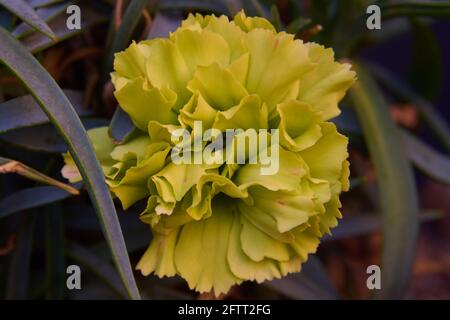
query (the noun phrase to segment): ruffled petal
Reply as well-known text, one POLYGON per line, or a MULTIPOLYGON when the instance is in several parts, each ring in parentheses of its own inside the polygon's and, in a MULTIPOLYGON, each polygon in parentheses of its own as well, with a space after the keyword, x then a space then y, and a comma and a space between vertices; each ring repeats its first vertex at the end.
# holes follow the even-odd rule
POLYGON ((146 70, 147 76, 150 81, 151 85, 159 89, 166 87, 168 87, 177 94, 177 100, 175 105, 175 109, 181 108, 189 99, 191 95, 186 86, 191 77, 191 72, 177 46, 171 41, 167 39, 156 39, 152 44, 151 51, 146 63, 146 70))
POLYGON ((233 220, 233 215, 231 211, 226 209, 225 203, 220 201, 214 201, 213 208, 213 213, 210 218, 204 220, 192 222, 183 227, 175 249, 175 264, 178 272, 188 283, 190 288, 202 292, 214 291, 216 296, 229 290, 232 285, 242 282, 240 278, 235 276, 231 271, 227 259, 227 254, 229 250, 230 236, 233 220))
POLYGON ((188 88, 192 93, 199 92, 201 95, 207 102, 211 106, 218 110, 226 110, 231 107, 237 105, 241 100, 244 97, 248 94, 246 89, 233 75, 230 71, 215 63, 209 66, 200 66, 197 68, 193 78, 188 84, 188 88), (219 90, 216 88, 224 88, 227 87, 227 90, 219 90))
POLYGON ((280 122, 279 126, 280 132, 280 141, 282 146, 294 152, 298 152, 313 146, 322 135, 322 131, 318 121, 318 117, 307 104, 301 103, 297 101, 289 101, 291 102, 280 103, 277 107, 280 117, 280 122), (301 117, 297 116, 301 113, 301 117))
POLYGON ((323 120, 328 120, 335 117, 340 114, 340 110, 338 106, 339 101, 344 97, 346 91, 353 83, 355 79, 355 72, 350 70, 350 64, 343 64, 339 63, 334 60, 334 53, 332 49, 325 49, 324 47, 314 43, 307 44, 310 59, 315 63, 315 68, 303 76, 298 97, 298 101, 303 101, 311 105, 314 111, 318 112, 323 120))
POLYGON ((152 155, 135 166, 129 168, 121 180, 107 181, 111 190, 120 200, 125 210, 133 204, 149 195, 148 182, 150 178, 164 167, 166 157, 170 150, 170 148, 167 144, 159 143, 152 149, 152 155))
POLYGON ((174 258, 175 247, 180 228, 176 228, 165 234, 155 233, 153 236, 152 242, 140 260, 136 267, 136 269, 141 271, 142 274, 146 276, 152 273, 156 274, 159 278, 166 276, 170 277, 175 275, 176 273, 174 258))
POLYGON ((308 56, 308 50, 306 45, 299 40, 294 40, 292 35, 284 34, 274 35, 274 33, 264 29, 254 29, 245 35, 245 40, 250 56, 250 63, 247 81, 247 88, 250 93, 257 93, 269 107, 269 114, 275 109, 277 104, 283 100, 292 90, 292 86, 298 87, 297 81, 305 74, 314 67, 308 56))
POLYGON ((247 17, 243 10, 241 10, 235 15, 234 19, 233 19, 236 25, 240 27, 243 31, 248 32, 254 29, 263 29, 268 30, 274 33, 277 32, 275 28, 267 19, 259 17, 247 17))
POLYGON ((231 270, 234 275, 240 278, 257 281, 259 283, 264 281, 282 277, 278 268, 277 269, 276 261, 270 259, 266 259, 261 261, 254 261, 243 251, 240 236, 244 230, 241 221, 238 215, 231 215, 234 221, 232 227, 230 235, 230 242, 227 255, 227 259, 231 270))
MULTIPOLYGON (((111 152, 112 152, 115 146, 112 140, 109 136, 108 127, 98 127, 88 131, 88 137, 92 144, 98 160, 99 160, 100 164, 105 175, 109 173, 112 167, 115 163, 111 156, 111 152)), ((72 183, 82 181, 82 177, 70 153, 66 153, 64 156, 64 160, 65 164, 61 172, 62 176, 67 179, 72 183)))
POLYGON ((71 183, 74 183, 82 181, 82 177, 70 153, 65 153, 63 156, 64 162, 65 164, 61 170, 61 175, 71 183))
POLYGON ((341 174, 343 163, 348 157, 347 145, 348 143, 348 138, 337 132, 337 130, 334 124, 326 122, 321 124, 322 130, 322 136, 315 145, 299 153, 302 158, 307 164, 313 177, 327 180, 331 182, 337 181, 341 178, 341 174))
POLYGON ((128 113, 134 124, 140 129, 147 132, 148 123, 151 121, 157 121, 163 124, 176 124, 176 114, 172 111, 178 96, 170 89, 166 87, 159 89, 150 87, 147 81, 142 76, 130 81, 120 89, 115 91, 115 96, 121 107, 126 113, 128 113))
POLYGON ((230 62, 230 49, 224 38, 219 34, 206 30, 199 31, 186 29, 181 28, 170 35, 170 40, 171 39, 183 58, 191 76, 198 66, 208 66, 214 63, 216 63, 222 66, 227 66, 230 62))
POLYGON ((181 124, 186 127, 194 128, 194 121, 201 121, 204 129, 208 129, 212 127, 217 114, 217 110, 210 106, 199 92, 198 92, 193 95, 189 101, 180 111, 178 119, 181 124))
POLYGON ((183 197, 198 181, 205 172, 206 167, 200 165, 188 164, 177 164, 171 163, 166 166, 159 172, 152 177, 152 179, 155 184, 159 194, 167 202, 171 202, 180 201, 183 197))
POLYGON ((340 209, 342 205, 339 200, 338 196, 334 195, 330 201, 325 204, 325 208, 326 210, 324 214, 320 216, 319 223, 321 234, 330 233, 330 230, 338 225, 338 219, 342 219, 342 215, 339 209, 340 209))
MULTIPOLYGON (((145 77, 146 73, 146 61, 150 53, 151 48, 148 43, 144 42, 137 43, 133 41, 131 45, 125 50, 121 52, 115 54, 114 65, 114 69, 115 71, 113 79, 117 79, 122 77, 126 79, 131 80, 140 77, 145 77)), ((117 89, 117 83, 113 81, 117 89)))
POLYGON ((174 130, 182 129, 182 127, 178 125, 166 125, 159 123, 155 121, 150 121, 148 125, 148 133, 150 137, 152 142, 167 142, 167 143, 172 145, 173 143, 172 138, 172 134, 176 131, 174 130))
POLYGON ((279 261, 287 261, 292 257, 288 245, 271 237, 252 224, 247 218, 241 217, 242 229, 240 234, 241 246, 244 253, 252 260, 258 262, 267 258, 279 261))
POLYGON ((205 29, 214 33, 220 34, 227 43, 230 49, 230 61, 233 61, 240 56, 245 53, 245 47, 242 40, 243 30, 232 21, 231 23, 227 16, 221 15, 223 16, 217 17, 212 15, 208 16, 203 16, 199 14, 193 15, 194 14, 189 14, 188 18, 182 22, 182 28, 187 28, 193 30, 198 30, 205 29))
POLYGON ((113 150, 110 153, 110 158, 116 161, 125 162, 131 160, 137 163, 141 162, 144 159, 146 159, 149 153, 147 149, 151 147, 151 141, 148 136, 143 135, 134 139, 122 144, 115 146, 113 150))
POLYGON ((260 98, 256 95, 247 95, 242 99, 238 105, 225 111, 218 112, 212 127, 222 131, 229 129, 239 128, 244 130, 251 129, 267 129, 268 125, 268 117, 267 106, 261 103, 260 98))
POLYGON ((88 136, 93 146, 98 159, 103 165, 107 166, 112 164, 111 152, 112 152, 115 146, 112 140, 109 135, 108 131, 108 127, 98 127, 100 128, 95 128, 88 131, 88 136))
POLYGON ((185 211, 195 220, 209 218, 212 213, 211 204, 213 198, 216 194, 221 193, 233 198, 247 198, 248 194, 246 190, 242 190, 229 179, 224 176, 213 173, 207 173, 200 177, 196 185, 192 190, 192 203, 185 211))
MULTIPOLYGON (((279 148, 279 171, 274 175, 261 175, 261 169, 264 165, 260 163, 254 164, 247 164, 238 169, 233 177, 233 181, 242 188, 245 189, 255 185, 259 185, 264 187, 269 190, 274 191, 282 190, 287 191, 295 191, 299 189, 301 180, 307 172, 303 161, 296 154, 287 151, 282 148, 279 148)), ((279 146, 271 146, 271 148, 276 148, 279 146)))
POLYGON ((308 255, 316 252, 320 241, 319 237, 310 230, 296 232, 294 240, 291 244, 291 247, 296 253, 300 258, 301 262, 305 262, 308 258, 308 255))
POLYGON ((277 223, 277 229, 281 234, 307 222, 310 217, 317 214, 313 201, 311 197, 302 195, 301 193, 295 192, 271 191, 261 187, 251 187, 250 194, 254 200, 253 206, 263 212, 264 212, 271 216, 277 223))

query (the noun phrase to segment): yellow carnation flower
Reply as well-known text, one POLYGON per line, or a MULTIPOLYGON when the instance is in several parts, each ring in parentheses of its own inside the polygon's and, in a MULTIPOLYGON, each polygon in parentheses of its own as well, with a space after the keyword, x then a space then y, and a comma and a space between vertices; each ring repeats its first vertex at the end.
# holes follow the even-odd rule
MULTIPOLYGON (((150 225, 154 239, 136 267, 145 275, 153 273, 161 277, 178 275, 185 279, 191 288, 201 292, 213 291, 217 294, 227 292, 232 285, 248 280, 262 281, 274 279, 299 270, 310 254, 315 252, 321 237, 337 224, 337 219, 341 218, 339 194, 348 189, 349 168, 347 147, 348 139, 339 133, 329 120, 339 114, 338 104, 356 77, 349 65, 335 62, 333 51, 314 43, 305 43, 284 32, 277 33, 274 27, 264 18, 250 18, 240 11, 231 22, 226 16, 191 15, 166 39, 161 38, 133 43, 124 51, 116 54, 112 79, 119 104, 141 131, 138 137, 120 145, 113 145, 105 127, 91 130, 90 135, 103 167, 107 183, 126 209, 144 198, 148 204, 140 219, 150 225), (176 164, 169 156, 176 146, 172 138, 174 132, 183 128, 193 133, 196 121, 201 121, 204 130, 213 129, 223 132, 228 129, 244 129, 235 138, 251 129, 266 129, 268 138, 272 139, 271 129, 279 129, 279 143, 267 144, 268 151, 279 150, 279 169, 274 175, 262 175, 262 163, 235 164, 225 161, 220 164, 176 164)), ((67 157, 67 166, 74 166, 67 157)))

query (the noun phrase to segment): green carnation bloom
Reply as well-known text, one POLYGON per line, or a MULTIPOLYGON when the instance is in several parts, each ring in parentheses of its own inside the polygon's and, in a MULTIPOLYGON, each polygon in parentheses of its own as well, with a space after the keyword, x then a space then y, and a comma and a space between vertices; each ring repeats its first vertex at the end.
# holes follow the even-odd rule
MULTIPOLYGON (((106 127, 90 130, 89 134, 102 165, 109 188, 126 209, 144 198, 148 204, 141 216, 143 222, 149 224, 154 239, 136 267, 145 275, 153 273, 160 277, 178 275, 185 279, 191 288, 201 292, 213 291, 217 294, 227 292, 232 285, 248 280, 262 282, 297 272, 310 254, 315 252, 322 236, 335 226, 341 216, 339 194, 349 188, 348 139, 339 133, 329 120, 339 114, 338 104, 356 77, 348 64, 336 63, 332 50, 313 43, 305 43, 284 32, 277 33, 272 25, 264 18, 250 18, 240 11, 231 22, 227 17, 191 15, 166 39, 161 38, 133 43, 124 51, 116 54, 112 76, 116 97, 122 109, 127 112, 141 133, 137 138, 119 145, 113 144, 106 127), (175 164, 169 155, 175 146, 171 138, 174 131, 181 128, 193 130, 195 121, 201 121, 204 129, 279 129, 279 171, 272 175, 261 175, 261 163, 189 164, 175 164)), ((73 181, 80 179, 68 154, 63 174, 73 181)))

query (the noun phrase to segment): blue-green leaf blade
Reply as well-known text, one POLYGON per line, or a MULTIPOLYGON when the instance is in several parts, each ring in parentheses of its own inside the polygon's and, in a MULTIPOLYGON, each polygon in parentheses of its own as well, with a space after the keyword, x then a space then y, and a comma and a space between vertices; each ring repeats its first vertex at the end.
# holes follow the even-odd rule
POLYGON ((450 158, 434 150, 408 132, 403 130, 401 132, 401 137, 409 158, 415 166, 425 174, 436 180, 444 183, 450 186, 450 158))
POLYGON ((294 273, 280 279, 277 279, 266 283, 267 286, 293 299, 300 300, 333 300, 337 299, 337 294, 321 262, 317 258, 310 256, 307 261, 302 266, 302 270, 298 273, 294 273))
MULTIPOLYGON (((9 100, 0 104, 0 134, 11 130, 43 124, 49 122, 47 115, 42 110, 34 98, 30 95, 26 95, 24 96, 9 100)), ((82 92, 73 90, 64 90, 65 94, 76 110, 79 116, 87 116, 92 115, 92 111, 83 108, 82 103, 83 96, 82 92)))
MULTIPOLYGON (((3 141, 15 147, 38 152, 55 153, 62 154, 68 151, 67 146, 54 127, 48 123, 43 123, 45 124, 27 127, 9 131, 0 135, 0 141, 3 141)), ((101 118, 83 118, 82 122, 86 130, 98 127, 109 126, 109 120, 101 118)))
POLYGON ((123 16, 122 21, 118 30, 113 36, 111 44, 107 50, 104 60, 105 62, 103 68, 103 77, 102 82, 105 83, 109 74, 113 67, 114 54, 125 49, 129 44, 131 40, 132 34, 138 23, 140 19, 142 12, 149 1, 145 0, 132 0, 127 7, 123 16))
POLYGON ((28 0, 29 4, 34 8, 44 7, 47 6, 58 3, 64 0, 28 0))
POLYGON ((382 230, 383 242, 381 276, 383 283, 382 289, 373 294, 375 298, 392 299, 398 299, 404 296, 410 277, 415 254, 418 225, 418 206, 417 193, 410 162, 408 161, 406 153, 402 147, 399 131, 390 116, 387 104, 382 93, 369 73, 362 67, 358 65, 355 67, 359 81, 350 90, 350 97, 362 127, 367 146, 376 171, 382 214, 382 230))
POLYGON ((57 37, 50 28, 45 22, 26 1, 22 0, 13 0, 15 1, 7 0, 0 0, 0 6, 4 7, 16 15, 25 22, 31 26, 38 31, 44 34, 53 40, 57 37))
POLYGON ((96 254, 92 252, 88 249, 72 241, 67 243, 67 255, 81 265, 85 267, 95 274, 96 276, 122 297, 126 297, 126 293, 121 283, 120 278, 115 270, 108 262, 103 259, 99 258, 96 254))
POLYGON ((46 268, 45 273, 46 299, 63 299, 66 287, 66 267, 64 251, 65 251, 64 222, 63 208, 58 204, 54 204, 47 207, 45 211, 45 244, 46 268))
POLYGON ((39 33, 33 33, 26 36, 21 39, 22 42, 31 52, 36 53, 69 38, 77 35, 85 31, 89 28, 102 22, 107 20, 107 16, 101 11, 96 10, 88 3, 79 4, 82 13, 81 22, 81 29, 68 29, 66 23, 68 17, 64 14, 58 16, 48 23, 49 25, 56 35, 57 39, 53 40, 39 33))
POLYGON ((21 224, 14 252, 11 260, 7 283, 6 298, 9 299, 28 299, 28 289, 30 273, 30 268, 31 256, 33 245, 34 232, 37 214, 26 212, 22 214, 21 224))
MULTIPOLYGON (((41 19, 47 23, 60 14, 65 13, 67 7, 74 2, 68 1, 69 2, 60 3, 50 6, 36 9, 37 14, 41 19)), ((12 30, 12 35, 17 38, 21 38, 35 30, 30 26, 24 22, 19 25, 12 30)))
POLYGON ((115 143, 123 143, 129 140, 137 130, 131 119, 128 114, 119 107, 115 111, 112 119, 110 124, 108 133, 115 143))
MULTIPOLYGON (((337 227, 333 229, 331 235, 325 235, 323 239, 324 242, 360 236, 369 234, 380 231, 382 226, 382 220, 379 213, 371 212, 364 212, 350 217, 344 216, 337 227)), ((425 223, 441 219, 444 215, 442 211, 436 210, 422 210, 418 215, 420 223, 425 223)))
POLYGON ((450 128, 445 120, 434 107, 427 100, 420 96, 406 85, 397 79, 394 75, 384 68, 373 64, 368 65, 373 76, 394 95, 402 100, 409 102, 416 106, 420 114, 420 115, 430 128, 435 135, 441 142, 448 152, 450 152, 450 128))
POLYGON ((432 101, 435 100, 439 93, 442 84, 443 64, 441 48, 436 34, 433 30, 431 26, 417 19, 411 18, 410 23, 414 36, 414 40, 411 59, 409 77, 412 88, 422 96, 432 101))
POLYGON ((0 61, 8 67, 12 72, 18 76, 48 116, 66 142, 83 178, 92 201, 102 225, 103 231, 111 250, 114 261, 130 297, 134 299, 139 299, 139 293, 135 281, 115 208, 108 189, 105 183, 103 173, 99 163, 95 156, 94 150, 82 124, 70 102, 56 83, 46 71, 32 55, 4 29, 0 28, 0 37, 2 44, 0 48, 0 61))
MULTIPOLYGON (((38 187, 26 188, 11 194, 1 199, 0 200, 0 219, 10 216, 12 214, 28 209, 34 208, 52 203, 66 199, 74 195, 66 191, 52 186, 40 186, 38 187)), ((80 188, 79 184, 74 187, 80 188)))

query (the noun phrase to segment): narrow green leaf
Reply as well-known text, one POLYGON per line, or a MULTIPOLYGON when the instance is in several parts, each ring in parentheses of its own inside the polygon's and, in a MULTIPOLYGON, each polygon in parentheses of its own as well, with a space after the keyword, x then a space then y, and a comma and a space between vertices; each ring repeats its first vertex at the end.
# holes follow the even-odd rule
POLYGON ((83 32, 91 27, 107 20, 109 18, 101 11, 97 10, 87 3, 79 4, 82 16, 81 19, 81 29, 68 29, 66 23, 67 19, 67 15, 60 15, 51 21, 49 25, 56 35, 57 39, 53 41, 39 33, 33 33, 23 38, 22 42, 31 52, 36 53, 67 39, 83 32))
MULTIPOLYGON (((425 174, 437 180, 450 185, 450 159, 446 156, 437 152, 416 138, 405 130, 400 130, 401 137, 409 160, 425 174)), ((358 137, 361 132, 361 128, 354 118, 352 110, 343 107, 341 115, 333 120, 339 130, 347 135, 355 135, 354 140, 358 137)), ((361 180, 357 183, 363 182, 363 179, 361 180)), ((351 180, 351 189, 353 184, 351 180)))
POLYGON ((331 281, 323 264, 320 259, 313 255, 308 258, 308 263, 302 266, 301 274, 315 282, 323 291, 327 292, 328 295, 333 298, 337 298, 337 293, 335 288, 331 281))
POLYGON ((35 11, 25 0, 13 0, 15 1, 7 0, 0 0, 0 6, 2 6, 19 17, 22 20, 31 26, 38 31, 45 35, 54 40, 56 36, 50 28, 35 11))
POLYGON ((126 298, 127 295, 123 287, 119 277, 115 269, 108 262, 101 259, 95 254, 88 249, 72 241, 67 243, 67 249, 66 253, 71 259, 85 267, 92 272, 101 280, 122 297, 126 298))
MULTIPOLYGON (((61 154, 67 152, 68 150, 67 146, 56 130, 51 124, 47 123, 46 124, 33 126, 10 131, 2 134, 0 134, 0 141, 3 141, 16 147, 38 152, 54 153, 61 154)), ((82 118, 83 127, 87 130, 98 127, 108 126, 110 121, 108 119, 90 118, 82 118)))
POLYGON ((118 144, 123 143, 129 140, 137 130, 131 119, 127 113, 123 111, 120 107, 117 107, 109 126, 109 133, 110 137, 114 140, 114 142, 118 144))
POLYGON ((412 8, 395 8, 397 9, 387 10, 383 15, 383 19, 387 19, 402 16, 411 16, 426 17, 435 18, 448 19, 450 16, 450 9, 446 8, 441 9, 429 8, 431 9, 423 8, 418 9, 412 8))
POLYGON ((57 187, 70 193, 71 194, 76 195, 80 194, 78 190, 69 185, 56 180, 18 161, 6 158, 0 157, 0 174, 7 174, 9 173, 18 174, 34 181, 52 186, 57 187))
POLYGON ((34 8, 43 7, 58 3, 64 0, 28 0, 29 4, 34 8))
POLYGON ((393 74, 387 70, 377 65, 369 64, 370 71, 371 71, 378 81, 382 85, 393 94, 400 99, 409 102, 415 106, 416 106, 421 116, 444 146, 449 153, 450 151, 450 129, 447 123, 444 119, 429 102, 418 95, 401 81, 397 80, 393 74))
POLYGON ((45 237, 46 259, 45 277, 46 289, 45 291, 46 299, 62 299, 64 296, 64 292, 66 287, 65 258, 64 254, 65 248, 64 228, 63 211, 62 207, 56 204, 46 207, 45 218, 45 237))
MULTIPOLYGON (((50 6, 36 9, 36 13, 41 19, 47 23, 60 14, 65 12, 67 7, 76 2, 72 1, 67 1, 69 2, 60 3, 50 6)), ((31 33, 34 29, 25 23, 21 23, 12 31, 12 35, 16 37, 16 38, 20 38, 27 35, 31 33)))
POLYGON ((36 219, 36 213, 29 213, 25 212, 22 216, 22 222, 17 239, 16 245, 11 259, 7 282, 7 288, 6 299, 28 299, 28 285, 30 273, 30 265, 36 219))
POLYGON ((450 17, 450 3, 443 1, 404 1, 400 3, 385 4, 381 7, 381 11, 384 19, 386 19, 401 16, 420 16, 425 17, 446 18, 450 17))
POLYGON ((390 116, 387 105, 380 90, 368 72, 356 64, 355 69, 358 75, 358 82, 350 89, 350 96, 362 127, 371 158, 375 166, 377 177, 382 213, 382 233, 383 239, 382 262, 382 271, 383 287, 374 294, 374 298, 394 299, 403 298, 408 284, 414 259, 418 227, 418 203, 416 189, 411 166, 403 149, 397 128, 390 116))
POLYGON ((263 17, 267 18, 269 15, 267 11, 266 13, 266 10, 259 1, 260 0, 244 0, 246 1, 241 1, 242 3, 243 8, 248 15, 251 16, 256 16, 263 17))
POLYGON ((104 234, 109 244, 117 268, 130 297, 139 300, 139 294, 132 271, 122 233, 111 196, 105 183, 103 173, 92 146, 80 120, 69 101, 57 84, 33 56, 16 40, 10 36, 8 32, 0 28, 0 37, 2 44, 0 48, 0 61, 19 77, 50 119, 66 142, 83 178, 102 225, 104 234))
POLYGON ((276 4, 272 4, 270 11, 271 15, 271 19, 272 23, 276 29, 278 31, 282 31, 283 27, 283 26, 278 8, 276 4))
MULTIPOLYGON (((40 186, 20 190, 5 197, 0 200, 0 219, 10 216, 12 214, 25 210, 45 205, 66 199, 72 196, 72 194, 58 188, 49 186, 40 186)), ((79 189, 82 184, 76 184, 73 188, 79 189)))
POLYGON ((417 19, 411 18, 410 21, 414 36, 414 41, 412 51, 412 57, 410 65, 410 75, 411 85, 415 92, 432 101, 436 98, 439 93, 441 86, 443 65, 442 64, 442 55, 441 50, 437 36, 431 27, 427 24, 417 19))
POLYGON ((419 1, 415 0, 417 1, 402 1, 398 3, 385 3, 382 7, 386 9, 401 8, 415 8, 440 9, 446 9, 450 8, 450 3, 443 1, 438 0, 438 1, 427 0, 425 1, 419 1))
MULTIPOLYGON (((26 127, 34 126, 40 124, 48 123, 49 119, 39 106, 35 99, 30 95, 26 95, 24 96, 9 100, 0 104, 0 134, 8 131, 26 127)), ((73 105, 79 116, 88 116, 93 114, 92 110, 85 109, 82 105, 83 93, 79 91, 71 90, 63 90, 69 100, 73 105)))
POLYGON ((222 1, 218 0, 210 0, 206 1, 198 0, 165 0, 163 1, 159 1, 158 6, 158 10, 185 10, 191 12, 201 11, 214 13, 219 14, 227 14, 228 10, 227 6, 222 1))
MULTIPOLYGON (((363 213, 349 217, 344 217, 336 228, 332 230, 332 235, 325 235, 322 241, 329 241, 336 240, 370 234, 381 230, 382 222, 380 215, 377 213, 363 213)), ((440 219, 444 217, 444 212, 437 210, 422 210, 418 215, 420 223, 424 223, 440 219)))
MULTIPOLYGON (((143 11, 148 2, 147 0, 132 0, 126 9, 124 14, 118 31, 114 34, 111 45, 106 51, 106 54, 104 59, 105 63, 103 67, 102 78, 103 76, 102 83, 106 83, 109 77, 109 73, 112 71, 114 58, 114 54, 125 49, 129 44, 131 40, 132 34, 138 23, 141 17, 143 11)), ((110 23, 114 23, 113 21, 110 23)))
POLYGON ((421 170, 425 174, 443 183, 450 185, 450 158, 443 155, 435 151, 406 131, 402 130, 401 135, 402 140, 409 158, 417 168, 421 170))
POLYGON ((312 26, 313 24, 311 19, 303 18, 304 17, 299 17, 295 19, 286 27, 286 32, 294 34, 297 34, 306 29, 312 26))
POLYGON ((299 300, 333 300, 337 299, 337 294, 321 262, 317 258, 310 256, 307 261, 302 266, 301 272, 291 274, 285 277, 268 282, 263 284, 291 298, 299 300))

